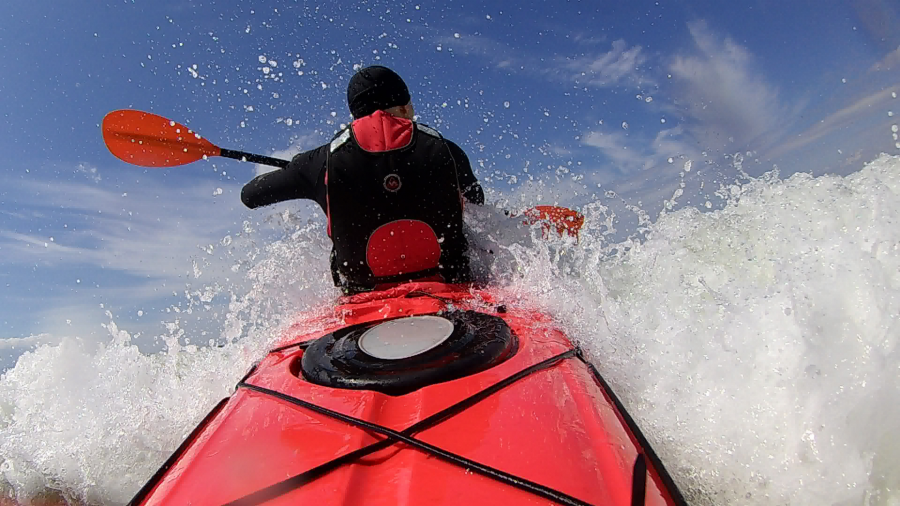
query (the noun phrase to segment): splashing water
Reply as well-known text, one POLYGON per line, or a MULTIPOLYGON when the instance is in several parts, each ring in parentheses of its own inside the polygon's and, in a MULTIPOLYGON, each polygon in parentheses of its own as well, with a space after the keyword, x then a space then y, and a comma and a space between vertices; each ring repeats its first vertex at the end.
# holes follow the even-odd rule
POLYGON ((692 207, 662 216, 649 230, 645 240, 603 245, 601 213, 586 212, 589 222, 581 243, 568 262, 523 261, 522 289, 538 295, 575 338, 583 343, 652 441, 693 504, 897 504, 900 485, 900 444, 894 435, 900 427, 900 320, 900 157, 883 156, 858 173, 845 177, 795 175, 784 181, 768 176, 728 190, 734 196, 722 211, 702 213, 692 207))
MULTIPOLYGON (((692 504, 897 504, 900 499, 900 444, 894 434, 900 427, 900 321, 900 157, 883 156, 848 177, 795 175, 783 181, 771 175, 723 190, 731 195, 724 209, 708 212, 687 208, 664 214, 633 238, 611 242, 614 217, 600 202, 583 208, 587 220, 578 244, 565 240, 540 241, 540 230, 521 230, 489 209, 468 211, 478 271, 551 313, 569 334, 589 350, 594 361, 645 432, 692 504)), ((80 503, 124 504, 202 417, 277 340, 298 311, 327 306, 336 294, 327 274, 327 244, 322 225, 284 217, 293 226, 284 238, 252 251, 234 272, 244 273, 240 284, 197 291, 198 306, 224 294, 229 299, 214 346, 185 345, 179 324, 171 324, 163 353, 141 353, 130 335, 110 321, 111 342, 93 346, 70 337, 26 353, 0 380, 0 489, 21 501, 50 493, 80 503)))

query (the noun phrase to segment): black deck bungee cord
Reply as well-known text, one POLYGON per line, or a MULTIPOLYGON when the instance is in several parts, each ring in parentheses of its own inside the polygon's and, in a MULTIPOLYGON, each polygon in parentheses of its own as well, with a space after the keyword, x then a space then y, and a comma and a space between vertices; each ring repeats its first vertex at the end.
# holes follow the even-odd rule
POLYGON ((687 506, 687 502, 679 489, 648 441, 622 403, 594 365, 588 361, 582 349, 576 347, 576 355, 588 368, 606 396, 611 400, 619 414, 637 441, 642 454, 648 459, 670 495, 677 506, 687 506))
POLYGON ((565 352, 526 368, 463 400, 428 417, 400 432, 328 409, 279 392, 243 382, 238 384, 237 388, 243 388, 266 394, 369 431, 385 435, 387 439, 369 445, 339 457, 314 468, 228 503, 225 506, 247 506, 260 504, 289 492, 343 465, 390 446, 398 442, 402 442, 459 467, 476 472, 487 477, 567 506, 590 506, 590 504, 561 492, 489 466, 484 465, 414 438, 410 436, 434 426, 459 413, 509 385, 533 373, 550 367, 563 360, 576 356, 577 349, 570 349, 565 352))
POLYGON ((227 403, 230 397, 227 397, 220 400, 217 404, 192 431, 189 435, 173 453, 169 457, 150 479, 143 486, 127 504, 127 506, 135 506, 141 503, 152 491, 168 470, 173 466, 194 440, 227 403))
MULTIPOLYGON (((588 367, 595 380, 613 404, 639 444, 632 480, 632 506, 644 505, 646 490, 646 458, 650 461, 673 500, 679 506, 688 504, 642 433, 596 368, 588 361, 580 348, 573 348, 520 371, 463 400, 424 419, 400 432, 328 409, 276 391, 245 383, 257 368, 257 362, 236 386, 274 397, 372 432, 384 435, 385 439, 345 454, 292 477, 259 490, 229 503, 225 506, 244 506, 255 505, 283 495, 344 465, 401 442, 462 468, 473 471, 500 482, 567 506, 590 506, 590 504, 556 490, 479 463, 416 439, 411 436, 437 425, 517 381, 538 371, 548 368, 565 359, 576 357, 588 367)), ((213 409, 128 504, 135 505, 143 501, 152 491, 168 469, 176 462, 199 433, 224 406, 226 397, 213 409)), ((269 354, 295 347, 305 349, 311 341, 292 344, 271 350, 269 354)))

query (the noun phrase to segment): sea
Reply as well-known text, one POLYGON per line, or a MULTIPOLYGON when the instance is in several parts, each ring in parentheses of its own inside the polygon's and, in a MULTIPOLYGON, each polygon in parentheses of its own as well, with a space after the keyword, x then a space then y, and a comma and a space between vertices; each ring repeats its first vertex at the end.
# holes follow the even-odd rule
MULTIPOLYGON (((628 409, 691 504, 764 505, 900 505, 900 156, 881 155, 849 175, 811 175, 801 170, 783 178, 775 171, 718 185, 716 201, 662 206, 662 212, 643 211, 640 205, 616 207, 602 196, 579 207, 586 221, 578 237, 547 237, 539 226, 527 226, 490 205, 466 210, 469 233, 479 276, 517 295, 520 303, 545 310, 585 350, 628 409)), ((204 259, 195 264, 196 281, 176 310, 161 316, 159 335, 139 337, 111 313, 104 327, 109 337, 100 343, 77 336, 31 336, 0 378, 0 498, 2 504, 125 504, 210 409, 231 391, 248 368, 285 337, 286 328, 301 316, 323 311, 338 296, 328 276, 328 241, 322 221, 286 211, 275 217, 280 231, 263 241, 251 223, 209 254, 231 265, 226 276, 203 276, 204 259)))

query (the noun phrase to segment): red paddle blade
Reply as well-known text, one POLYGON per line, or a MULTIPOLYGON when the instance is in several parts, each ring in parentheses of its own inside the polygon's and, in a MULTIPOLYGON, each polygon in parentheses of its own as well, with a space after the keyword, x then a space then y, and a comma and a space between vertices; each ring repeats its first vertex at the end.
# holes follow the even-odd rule
POLYGON ((124 109, 108 113, 104 118, 102 124, 102 134, 107 147, 113 155, 128 163, 148 167, 168 167, 182 165, 199 160, 206 156, 218 156, 222 152, 219 148, 185 126, 156 114, 141 111, 124 109))
POLYGON ((526 218, 526 223, 530 225, 540 221, 544 222, 543 229, 546 233, 552 225, 559 235, 567 234, 573 237, 577 238, 580 229, 584 222, 584 217, 581 213, 567 208, 555 206, 541 205, 526 210, 523 214, 526 218))

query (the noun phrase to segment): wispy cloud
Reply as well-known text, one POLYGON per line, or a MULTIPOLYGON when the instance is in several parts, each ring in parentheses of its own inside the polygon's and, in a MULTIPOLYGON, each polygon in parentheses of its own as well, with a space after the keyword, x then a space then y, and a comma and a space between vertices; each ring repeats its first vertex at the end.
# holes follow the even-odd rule
POLYGON ((31 348, 45 344, 57 344, 62 338, 45 334, 39 334, 26 337, 16 338, 9 338, 4 336, 0 336, 0 352, 21 348, 31 348))
POLYGON ((677 101, 695 124, 694 132, 701 141, 712 149, 731 144, 742 146, 757 140, 778 128, 785 111, 780 105, 776 88, 765 79, 761 71, 757 69, 748 50, 727 37, 723 39, 715 34, 704 21, 696 21, 687 25, 697 50, 692 54, 675 56, 667 67, 677 90, 677 101))
POLYGON ((661 166, 669 166, 677 160, 701 158, 701 154, 685 135, 682 126, 660 130, 651 141, 641 136, 632 137, 620 131, 608 130, 594 130, 586 133, 582 140, 584 145, 597 149, 605 156, 618 174, 627 175, 661 166))
MULTIPOLYGON (((282 150, 277 150, 269 156, 287 160, 291 160, 297 154, 301 152, 313 149, 322 144, 324 139, 317 133, 305 133, 297 136, 292 139, 290 147, 282 150)), ((267 165, 256 164, 254 168, 256 176, 276 170, 278 168, 267 165)))
POLYGON ((609 131, 591 131, 586 134, 583 139, 583 144, 598 149, 608 158, 613 165, 623 172, 629 169, 642 168, 646 165, 647 157, 642 150, 631 143, 625 134, 621 132, 609 131))
MULTIPOLYGON (((687 24, 693 45, 672 55, 661 57, 666 75, 657 78, 668 81, 664 91, 657 91, 651 106, 671 121, 658 124, 631 125, 628 131, 612 127, 593 128, 582 135, 581 144, 599 151, 608 162, 604 170, 598 170, 589 178, 605 184, 610 178, 610 170, 619 177, 614 178, 617 194, 648 202, 660 202, 671 197, 678 188, 684 187, 685 175, 689 169, 693 178, 702 178, 698 174, 709 170, 711 160, 721 160, 721 155, 751 149, 762 149, 770 144, 769 137, 776 138, 791 115, 780 105, 778 89, 766 80, 749 51, 729 38, 716 34, 703 20, 687 24)), ((614 44, 620 55, 618 59, 607 59, 620 64, 599 65, 607 69, 648 66, 653 63, 643 52, 614 44)))
POLYGON ((610 87, 625 84, 647 84, 649 80, 648 75, 640 69, 648 59, 641 46, 628 47, 624 40, 620 39, 613 42, 610 50, 604 53, 568 58, 558 58, 555 71, 577 84, 593 87, 610 87))
POLYGON ((202 245, 216 242, 233 229, 240 213, 239 201, 233 202, 239 189, 236 184, 209 181, 193 183, 189 187, 179 186, 179 199, 159 199, 160 195, 168 195, 173 191, 144 179, 138 191, 130 192, 95 185, 58 181, 51 185, 35 181, 12 182, 19 197, 15 207, 46 215, 48 222, 80 224, 69 228, 51 239, 48 234, 25 233, 11 229, 0 230, 0 245, 5 253, 4 264, 41 262, 45 265, 88 264, 101 268, 119 270, 143 276, 159 276, 172 270, 172 260, 188 258, 202 245))
POLYGON ((606 43, 609 39, 604 35, 599 35, 599 36, 594 33, 576 32, 570 36, 575 43, 585 45, 596 45, 606 43))
MULTIPOLYGON (((607 88, 620 86, 645 84, 650 81, 648 74, 641 68, 648 59, 641 46, 630 46, 622 39, 613 41, 608 51, 598 51, 576 55, 540 55, 517 50, 483 35, 467 34, 437 37, 436 42, 462 53, 477 56, 489 61, 497 68, 513 72, 518 72, 553 81, 595 88, 607 88)), ((597 44, 598 40, 592 40, 591 45, 597 44)))
POLYGON ((524 70, 524 65, 527 59, 524 55, 520 54, 507 45, 485 36, 473 34, 456 34, 452 35, 438 35, 433 40, 438 44, 450 48, 459 53, 479 57, 488 61, 498 68, 517 70, 524 70))
POLYGON ((887 71, 896 69, 900 69, 900 45, 896 49, 890 52, 883 58, 874 64, 870 69, 870 71, 887 71))
POLYGON ((896 94, 900 92, 900 86, 895 86, 875 92, 859 98, 851 104, 819 120, 810 128, 798 134, 794 135, 787 141, 776 146, 767 154, 771 157, 776 157, 804 147, 827 136, 836 132, 852 123, 872 116, 872 112, 880 105, 887 106, 896 94))
MULTIPOLYGON (((219 253, 242 234, 243 210, 238 196, 240 185, 232 181, 198 180, 187 183, 148 177, 122 184, 105 177, 97 183, 92 175, 85 181, 54 181, 49 185, 42 176, 33 172, 33 179, 6 177, 0 181, 12 197, 5 202, 19 211, 0 220, 0 264, 7 279, 8 304, 0 317, 17 320, 28 329, 23 334, 54 331, 54 335, 68 323, 61 317, 43 318, 40 307, 91 307, 97 318, 102 318, 101 304, 136 307, 160 307, 160 301, 180 290, 203 272, 229 272, 235 259, 219 253)), ((98 327, 95 318, 87 326, 98 327)), ((80 315, 85 311, 73 311, 71 315, 80 315)))
MULTIPOLYGON (((693 162, 689 176, 699 184, 709 174, 711 182, 735 171, 730 154, 752 152, 755 173, 771 169, 776 162, 787 175, 792 169, 781 164, 786 155, 796 155, 802 147, 811 150, 847 125, 871 116, 873 111, 894 89, 871 91, 850 97, 822 115, 809 107, 815 101, 809 96, 786 96, 776 76, 769 76, 763 64, 749 48, 701 19, 685 24, 690 40, 689 45, 652 53, 640 45, 630 45, 623 39, 604 41, 579 38, 568 46, 558 46, 554 54, 527 52, 485 36, 467 35, 440 38, 440 43, 459 52, 479 57, 502 69, 539 79, 594 89, 595 103, 609 104, 609 114, 619 115, 614 123, 627 120, 628 130, 606 125, 595 126, 597 118, 580 118, 583 126, 578 135, 586 157, 599 155, 584 165, 585 182, 604 184, 615 182, 616 187, 633 198, 657 201, 661 191, 666 200, 685 182, 685 163, 693 162), (642 111, 624 108, 624 97, 618 88, 639 87, 642 111)), ((876 67, 880 69, 900 68, 900 48, 887 54, 876 67)), ((608 109, 590 107, 591 112, 608 109)), ((808 164, 794 170, 808 170, 808 164)))

